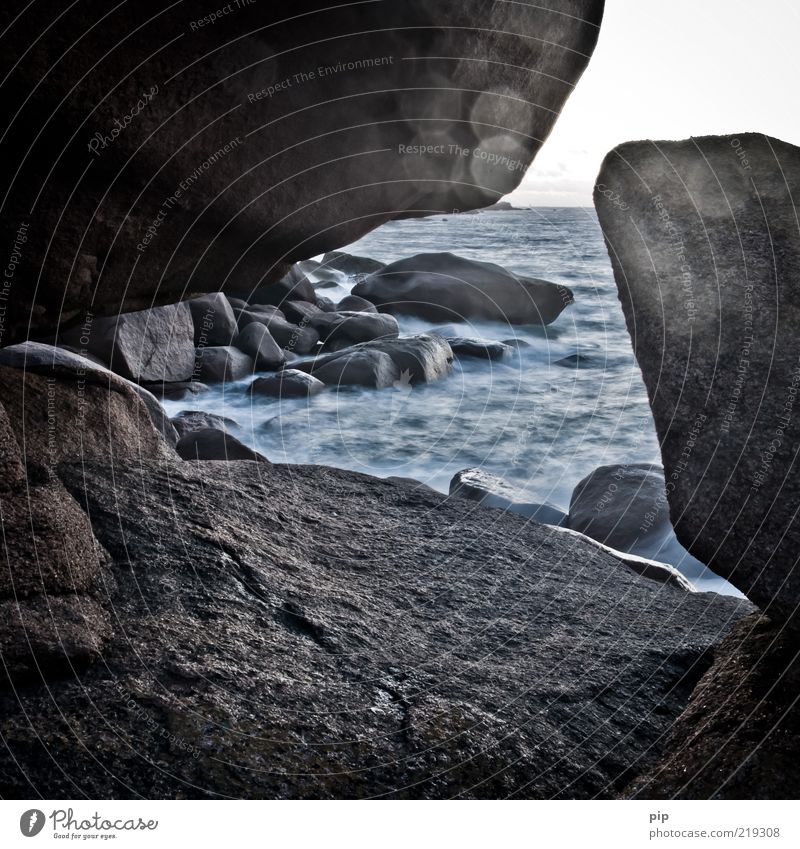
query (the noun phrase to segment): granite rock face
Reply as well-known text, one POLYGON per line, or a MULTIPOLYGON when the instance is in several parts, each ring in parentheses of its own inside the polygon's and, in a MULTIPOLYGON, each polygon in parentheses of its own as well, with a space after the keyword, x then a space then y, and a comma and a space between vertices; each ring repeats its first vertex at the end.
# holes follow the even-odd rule
POLYGON ((797 756, 797 741, 800 734, 800 712, 796 697, 800 689, 800 659, 796 635, 758 614, 739 621, 721 645, 714 650, 714 663, 699 683, 687 708, 672 728, 663 755, 653 767, 637 779, 624 793, 630 798, 733 799, 796 799, 800 782, 800 761, 797 756))
POLYGON ((603 0, 560 0, 548 7, 477 0, 426 0, 335 5, 319 0, 301 0, 232 4, 210 21, 221 5, 173 6, 146 0, 121 10, 95 0, 68 9, 54 0, 44 0, 18 16, 18 3, 0 7, 3 53, 12 72, 2 88, 10 125, 2 143, 4 212, 0 242, 13 247, 16 264, 4 345, 24 337, 31 319, 34 334, 76 319, 89 307, 100 315, 132 311, 210 291, 247 292, 286 273, 288 264, 349 243, 391 218, 487 206, 518 184, 588 62, 598 36, 603 0))
POLYGON ((194 462, 171 465, 76 464, 59 469, 65 487, 87 511, 94 533, 110 556, 103 607, 114 612, 115 627, 100 662, 43 681, 23 670, 12 676, 16 689, 0 688, 5 745, 0 752, 0 793, 4 797, 126 797, 143 792, 152 797, 346 798, 383 796, 419 798, 482 797, 580 798, 615 795, 656 761, 660 742, 709 663, 708 651, 751 606, 732 598, 683 592, 640 577, 581 540, 526 520, 426 490, 323 467, 194 462))
POLYGON ((745 134, 670 142, 626 143, 608 154, 598 178, 594 199, 611 258, 635 353, 643 373, 661 445, 671 517, 678 539, 694 556, 735 585, 775 620, 797 623, 800 598, 800 539, 798 449, 800 442, 800 285, 800 235, 796 207, 800 186, 800 149, 764 135, 745 134))

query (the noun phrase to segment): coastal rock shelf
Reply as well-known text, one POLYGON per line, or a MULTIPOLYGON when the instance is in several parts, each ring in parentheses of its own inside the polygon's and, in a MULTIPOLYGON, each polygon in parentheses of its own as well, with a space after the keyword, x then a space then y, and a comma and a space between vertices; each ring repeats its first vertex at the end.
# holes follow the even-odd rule
POLYGON ((613 797, 655 761, 665 735, 709 663, 709 650, 752 606, 723 596, 689 593, 639 577, 596 549, 544 526, 417 487, 318 466, 157 462, 62 464, 59 478, 82 506, 109 560, 102 566, 102 608, 114 611, 114 630, 100 663, 41 682, 22 676, 0 694, 6 745, 0 757, 0 794, 89 797, 173 796, 318 798, 391 797, 613 797))

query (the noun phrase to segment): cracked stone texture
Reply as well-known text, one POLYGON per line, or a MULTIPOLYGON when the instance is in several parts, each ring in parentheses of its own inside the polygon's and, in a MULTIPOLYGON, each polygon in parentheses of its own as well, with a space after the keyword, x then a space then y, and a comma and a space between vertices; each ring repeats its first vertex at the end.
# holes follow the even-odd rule
POLYGON ((740 621, 714 653, 715 662, 699 683, 688 706, 671 731, 664 755, 654 767, 635 781, 625 795, 632 798, 739 799, 796 799, 800 788, 800 762, 797 756, 797 741, 800 734, 800 709, 797 702, 800 689, 800 647, 794 632, 757 614, 740 621))
POLYGON ((796 206, 800 190, 800 148, 761 134, 703 137, 677 142, 630 142, 615 149, 605 158, 595 192, 595 202, 612 263, 634 350, 646 384, 662 452, 672 522, 679 541, 698 560, 733 583, 772 618, 800 627, 800 537, 798 457, 800 442, 800 285, 800 228, 796 206))
POLYGON ((250 462, 154 464, 64 465, 59 471, 67 489, 87 508, 95 534, 112 558, 103 606, 114 613, 114 633, 100 663, 40 683, 28 679, 0 692, 0 711, 7 748, 0 753, 0 794, 4 797, 174 797, 587 797, 616 795, 656 759, 663 738, 709 663, 709 650, 751 606, 746 602, 720 596, 688 593, 634 575, 617 561, 576 538, 514 516, 427 491, 325 467, 269 466, 250 462))
POLYGON ((89 307, 99 316, 144 309, 210 291, 245 292, 282 276, 290 263, 348 244, 389 219, 487 206, 517 186, 588 62, 599 34, 603 0, 559 0, 547 6, 479 0, 414 0, 336 5, 324 0, 275 0, 232 6, 211 25, 191 25, 225 4, 169 4, 148 0, 113 9, 103 0, 86 0, 75 7, 46 0, 25 7, 19 1, 0 4, 0 43, 12 73, 2 87, 10 124, 2 142, 5 205, 0 241, 21 251, 7 315, 8 343, 75 320, 89 307), (403 152, 399 146, 443 144, 496 157, 497 161, 440 151, 421 156, 403 152), (347 63, 378 59, 381 64, 348 68, 347 63))

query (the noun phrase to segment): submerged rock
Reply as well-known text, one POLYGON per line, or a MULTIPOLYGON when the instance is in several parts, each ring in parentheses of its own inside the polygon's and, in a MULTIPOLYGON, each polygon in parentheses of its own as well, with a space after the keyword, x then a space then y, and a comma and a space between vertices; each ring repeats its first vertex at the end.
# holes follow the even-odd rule
POLYGON ((600 550, 514 514, 478 510, 465 501, 348 472, 321 467, 233 463, 179 463, 167 468, 79 463, 60 469, 65 486, 85 506, 95 534, 112 558, 104 603, 117 623, 102 659, 80 674, 49 678, 46 686, 0 690, 6 744, 0 751, 0 788, 5 799, 25 796, 110 798, 145 793, 151 797, 350 798, 384 795, 399 798, 589 798, 614 796, 658 759, 662 740, 710 661, 708 650, 750 606, 728 597, 687 593, 634 575, 600 550), (95 715, 113 718, 114 734, 98 733, 95 715))
POLYGON ((679 142, 638 142, 622 145, 607 156, 598 179, 595 200, 636 356, 647 386, 666 473, 667 494, 678 539, 692 554, 729 580, 777 621, 800 623, 800 515, 800 473, 796 457, 800 434, 797 396, 800 391, 800 288, 797 284, 800 250, 796 203, 800 190, 800 148, 757 133, 693 139, 679 142))
POLYGON ((471 260, 448 253, 427 253, 410 257, 391 264, 356 285, 352 293, 376 304, 381 311, 415 316, 431 321, 489 320, 518 324, 546 325, 554 321, 574 299, 567 287, 540 280, 518 276, 496 264, 471 260))

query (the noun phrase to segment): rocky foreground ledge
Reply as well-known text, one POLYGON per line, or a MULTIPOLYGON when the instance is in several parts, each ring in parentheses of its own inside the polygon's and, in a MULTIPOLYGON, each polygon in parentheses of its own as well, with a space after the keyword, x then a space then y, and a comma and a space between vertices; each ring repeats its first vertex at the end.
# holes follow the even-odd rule
POLYGON ((0 792, 3 796, 172 797, 578 797, 613 796, 654 763, 669 729, 711 661, 710 650, 751 607, 748 603, 716 595, 691 593, 635 575, 610 555, 540 524, 411 485, 320 467, 277 466, 251 462, 185 462, 157 459, 60 464, 57 476, 85 513, 103 555, 87 596, 106 616, 99 658, 71 657, 54 632, 48 656, 44 628, 38 654, 50 662, 6 671, 0 702, 7 748, 0 754, 0 792))

